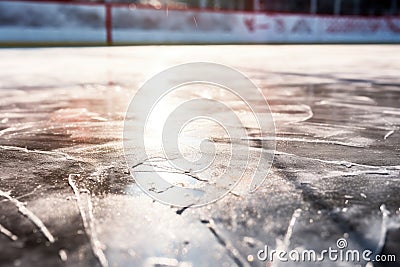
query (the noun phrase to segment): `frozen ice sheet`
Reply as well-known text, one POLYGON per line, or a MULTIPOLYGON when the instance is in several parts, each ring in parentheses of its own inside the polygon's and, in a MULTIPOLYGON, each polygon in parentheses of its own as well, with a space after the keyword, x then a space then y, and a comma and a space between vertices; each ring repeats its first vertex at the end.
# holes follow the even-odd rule
MULTIPOLYGON (((0 65, 0 189, 2 193, 0 201, 0 265, 9 266, 160 266, 265 266, 265 262, 258 261, 255 254, 266 245, 287 249, 299 248, 320 250, 335 245, 338 238, 346 237, 352 249, 371 249, 375 253, 396 254, 399 261, 400 233, 400 130, 400 51, 398 46, 181 46, 84 48, 2 49, 0 65), (211 61, 229 65, 249 76, 261 88, 271 107, 276 125, 277 151, 271 172, 262 187, 255 193, 249 195, 238 189, 214 204, 201 208, 178 209, 155 202, 139 190, 130 174, 123 156, 122 134, 125 112, 130 99, 145 80, 167 67, 191 61, 211 61), (29 217, 18 212, 17 202, 20 210, 29 211, 29 217)), ((264 149, 261 140, 269 138, 268 133, 259 134, 249 128, 251 144, 255 151, 264 149)), ((174 170, 164 169, 162 161, 150 162, 173 175, 180 175, 174 170)), ((228 140, 216 135, 214 140, 221 145, 228 145, 228 140)), ((279 266, 312 266, 311 263, 286 263, 279 266)), ((338 266, 332 262, 323 262, 314 266, 338 266)), ((398 263, 373 266, 398 266, 398 263)), ((204 92, 192 92, 198 96, 204 92)))

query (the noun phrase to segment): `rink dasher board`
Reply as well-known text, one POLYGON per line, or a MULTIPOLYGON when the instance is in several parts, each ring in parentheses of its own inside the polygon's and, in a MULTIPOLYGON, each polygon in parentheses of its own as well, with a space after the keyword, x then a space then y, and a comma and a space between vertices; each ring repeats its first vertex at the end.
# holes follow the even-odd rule
POLYGON ((56 1, 42 2, 28 1, 0 1, 0 44, 92 44, 150 44, 167 43, 176 44, 197 43, 204 44, 245 43, 394 43, 400 43, 400 17, 372 17, 303 15, 275 14, 255 12, 197 10, 156 9, 147 7, 141 7, 123 4, 75 3, 56 1))

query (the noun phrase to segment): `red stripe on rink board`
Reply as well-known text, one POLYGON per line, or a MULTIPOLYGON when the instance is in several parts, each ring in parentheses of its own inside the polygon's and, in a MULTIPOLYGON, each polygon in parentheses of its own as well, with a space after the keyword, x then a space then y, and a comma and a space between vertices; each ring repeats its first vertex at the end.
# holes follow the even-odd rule
POLYGON ((111 11, 112 6, 109 4, 105 4, 105 8, 106 16, 105 20, 106 34, 106 39, 107 45, 112 45, 112 9, 111 11))

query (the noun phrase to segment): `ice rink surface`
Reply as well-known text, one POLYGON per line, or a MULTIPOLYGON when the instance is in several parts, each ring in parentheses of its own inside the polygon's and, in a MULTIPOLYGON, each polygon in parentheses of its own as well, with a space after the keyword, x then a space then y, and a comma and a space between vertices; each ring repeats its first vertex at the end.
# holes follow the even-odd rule
MULTIPOLYGON (((367 266, 399 266, 400 230, 400 47, 387 45, 325 45, 321 46, 176 46, 0 49, 0 232, 0 266, 304 266, 364 266, 366 262, 268 263, 257 260, 257 252, 267 246, 284 250, 337 248, 337 239, 346 238, 349 249, 371 250, 374 254, 397 254, 397 263, 374 263, 367 266), (154 201, 139 190, 130 174, 124 158, 122 140, 123 122, 128 104, 138 88, 149 78, 168 67, 194 61, 217 62, 237 69, 245 74, 261 89, 271 108, 276 126, 276 152, 271 171, 262 187, 252 195, 234 191, 218 202, 201 208, 178 209, 154 201)), ((254 142, 253 150, 265 149, 259 142, 254 142)), ((201 95, 202 91, 194 91, 192 95, 201 95)))

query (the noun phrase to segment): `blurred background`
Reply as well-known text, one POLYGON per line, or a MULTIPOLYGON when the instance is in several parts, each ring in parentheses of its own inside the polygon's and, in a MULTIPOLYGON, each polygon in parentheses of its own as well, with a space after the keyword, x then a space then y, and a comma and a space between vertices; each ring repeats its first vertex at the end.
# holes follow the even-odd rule
MULTIPOLYGON (((184 9, 189 8, 212 9, 221 10, 258 11, 277 12, 298 13, 321 14, 350 15, 376 16, 387 15, 399 15, 398 0, 312 0, 87 0, 87 2, 108 3, 129 3, 158 8, 168 6, 171 8, 180 8, 184 9)), ((62 2, 86 2, 82 0, 66 0, 62 2)), ((37 0, 39 1, 48 2, 45 0, 37 0)))
POLYGON ((0 45, 60 45, 67 44, 90 45, 161 44, 195 44, 258 43, 396 43, 400 41, 400 7, 399 0, 237 0, 180 0, 117 0, 101 1, 87 0, 71 1, 67 0, 27 1, 8 1, 0 0, 0 45))

